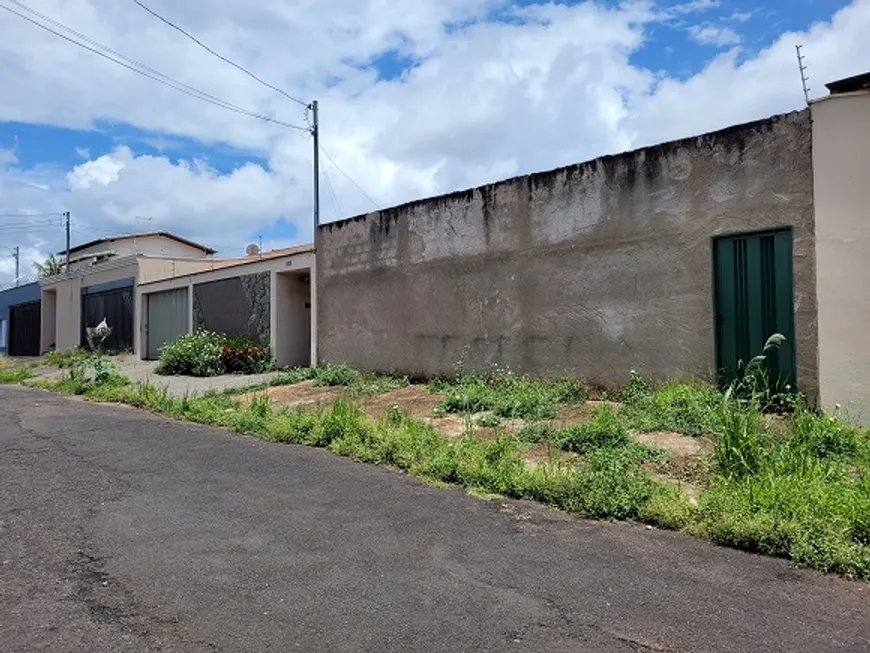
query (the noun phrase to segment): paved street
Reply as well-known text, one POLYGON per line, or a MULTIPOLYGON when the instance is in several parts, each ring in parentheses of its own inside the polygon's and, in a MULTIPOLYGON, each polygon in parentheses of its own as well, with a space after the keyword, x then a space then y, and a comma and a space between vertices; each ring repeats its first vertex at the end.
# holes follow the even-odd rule
POLYGON ((265 443, 216 429, 171 421, 127 408, 94 404, 19 387, 1 387, 0 402, 0 651, 18 651, 445 652, 484 651, 613 652, 646 651, 870 651, 870 586, 792 568, 787 563, 717 547, 683 536, 630 524, 606 524, 580 520, 528 503, 478 500, 455 489, 436 489, 387 468, 355 463, 321 450, 265 443))

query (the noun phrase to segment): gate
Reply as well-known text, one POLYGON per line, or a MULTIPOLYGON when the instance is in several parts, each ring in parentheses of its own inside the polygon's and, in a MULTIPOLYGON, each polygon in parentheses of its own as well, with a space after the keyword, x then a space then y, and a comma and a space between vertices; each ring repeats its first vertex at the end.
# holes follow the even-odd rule
POLYGON ((85 330, 88 327, 96 327, 104 318, 111 329, 111 333, 100 346, 101 351, 112 352, 132 351, 134 342, 133 286, 92 293, 82 294, 82 313, 81 337, 80 342, 83 347, 89 348, 85 330))
POLYGON ((8 352, 10 356, 40 356, 41 315, 41 302, 37 301, 10 307, 9 341, 8 352))
POLYGON ((720 383, 726 384, 738 377, 743 367, 754 357, 761 354, 766 340, 774 333, 781 333, 786 339, 777 349, 769 351, 765 364, 771 383, 782 385, 789 384, 796 391, 796 371, 792 258, 792 233, 790 229, 716 237, 713 242, 716 362, 720 383))
POLYGON ((159 349, 164 345, 173 341, 179 336, 187 333, 189 324, 188 288, 180 288, 148 295, 147 348, 147 358, 153 360, 159 358, 159 349))

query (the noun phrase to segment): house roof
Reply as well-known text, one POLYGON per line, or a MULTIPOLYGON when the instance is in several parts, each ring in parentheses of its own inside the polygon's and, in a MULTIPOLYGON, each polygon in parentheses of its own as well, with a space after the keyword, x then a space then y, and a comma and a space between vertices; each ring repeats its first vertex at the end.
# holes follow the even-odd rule
MULTIPOLYGON (((154 231, 128 235, 96 239, 71 248, 70 253, 71 255, 79 251, 101 244, 133 239, 157 236, 168 238, 200 250, 207 254, 213 254, 217 251, 211 248, 166 231, 154 231)), ((67 254, 63 251, 58 254, 67 254)))
POLYGON ((846 93, 865 90, 870 90, 870 72, 861 74, 831 82, 826 85, 831 94, 835 94, 846 93))

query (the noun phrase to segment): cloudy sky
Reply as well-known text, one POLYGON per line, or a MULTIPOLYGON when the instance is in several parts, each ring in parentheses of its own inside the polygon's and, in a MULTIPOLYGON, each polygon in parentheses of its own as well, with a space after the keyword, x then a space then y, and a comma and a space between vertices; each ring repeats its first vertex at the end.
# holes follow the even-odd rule
POLYGON ((147 6, 215 50, 303 103, 294 102, 218 59, 129 0, 0 0, 0 284, 14 275, 9 247, 21 246, 23 275, 32 272, 32 262, 63 246, 60 212, 71 211, 73 244, 106 235, 167 228, 235 256, 260 237, 266 249, 312 240, 312 148, 304 102, 320 100, 322 145, 334 162, 322 157, 322 222, 414 199, 685 136, 802 107, 803 99, 793 46, 804 45, 813 96, 825 95, 825 82, 870 70, 870 0, 672 0, 540 2, 525 0, 141 0, 147 6), (192 97, 119 65, 34 24, 25 18, 200 97, 192 97), (265 122, 237 110, 271 118, 294 127, 265 122), (202 96, 237 108, 233 111, 202 100, 202 96))

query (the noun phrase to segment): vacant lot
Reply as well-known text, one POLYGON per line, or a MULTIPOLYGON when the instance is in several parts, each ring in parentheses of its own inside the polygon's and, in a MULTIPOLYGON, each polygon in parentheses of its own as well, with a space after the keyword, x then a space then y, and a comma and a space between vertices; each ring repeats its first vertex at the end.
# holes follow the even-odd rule
POLYGON ((579 379, 541 380, 503 372, 483 377, 463 377, 416 386, 403 379, 361 374, 341 364, 283 372, 246 391, 177 397, 146 383, 131 384, 100 361, 93 372, 40 384, 50 389, 84 395, 94 400, 125 403, 186 420, 218 425, 273 441, 323 447, 358 460, 394 466, 432 483, 460 485, 477 494, 532 499, 585 517, 636 520, 756 552, 789 558, 798 564, 860 578, 870 577, 870 435, 837 416, 817 413, 804 406, 799 397, 775 394, 758 383, 733 386, 726 394, 700 382, 673 382, 654 388, 634 373, 621 390, 589 399, 589 391, 579 379))

